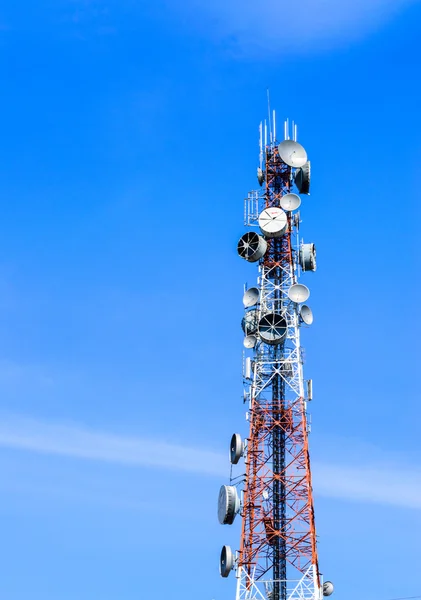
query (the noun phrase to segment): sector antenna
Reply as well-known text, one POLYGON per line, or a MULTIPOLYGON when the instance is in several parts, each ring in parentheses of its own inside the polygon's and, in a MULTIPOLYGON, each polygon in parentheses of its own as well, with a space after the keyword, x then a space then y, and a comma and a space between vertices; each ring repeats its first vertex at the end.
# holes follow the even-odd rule
POLYGON ((243 434, 233 433, 229 446, 230 475, 220 488, 218 500, 218 519, 225 533, 219 562, 220 574, 224 579, 232 575, 232 600, 318 600, 333 594, 332 581, 324 582, 319 566, 308 437, 309 433, 308 402, 313 399, 313 379, 304 379, 303 354, 301 335, 313 322, 313 313, 307 302, 311 292, 307 283, 316 269, 316 244, 301 242, 298 230, 302 220, 298 208, 304 212, 310 187, 310 164, 305 147, 297 141, 297 125, 285 123, 283 140, 277 139, 275 113, 269 112, 269 121, 260 124, 260 150, 257 177, 259 189, 250 191, 245 202, 244 223, 247 229, 237 244, 238 255, 250 264, 242 267, 255 273, 256 283, 244 288, 242 300, 239 294, 238 304, 243 310, 241 323, 243 334, 243 393, 241 398, 246 414, 243 434), (233 535, 241 529, 239 544, 233 535))

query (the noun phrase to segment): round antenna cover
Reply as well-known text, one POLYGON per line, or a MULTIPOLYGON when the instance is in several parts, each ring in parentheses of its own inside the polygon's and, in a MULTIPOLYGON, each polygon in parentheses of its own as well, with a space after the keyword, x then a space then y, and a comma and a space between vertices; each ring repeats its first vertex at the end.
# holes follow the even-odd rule
POLYGON ((310 307, 306 305, 302 305, 300 311, 300 315, 303 322, 307 325, 311 325, 313 322, 313 313, 310 307))
POLYGON ((246 312, 242 320, 241 325, 244 332, 246 336, 251 335, 257 330, 258 322, 258 311, 255 309, 253 309, 247 312, 246 312))
POLYGON ((295 183, 297 187, 300 194, 309 194, 310 190, 311 168, 310 161, 307 161, 303 166, 296 171, 295 176, 295 183))
POLYGON ((279 144, 278 149, 279 154, 282 161, 287 165, 291 167, 298 168, 303 167, 307 161, 307 154, 303 146, 297 142, 290 140, 285 140, 279 144))
POLYGON ((250 262, 255 262, 264 256, 267 249, 267 243, 263 237, 254 232, 248 232, 240 238, 237 247, 237 251, 240 257, 250 262))
POLYGON ((310 291, 305 285, 301 284, 295 284, 290 287, 288 293, 288 297, 294 302, 299 303, 304 302, 308 299, 310 295, 310 291))
POLYGON ((234 555, 230 547, 230 546, 225 545, 222 549, 220 557, 220 575, 225 578, 229 575, 234 565, 234 555))
POLYGON ((277 238, 282 236, 287 231, 288 221, 286 213, 280 207, 268 207, 263 210, 258 219, 259 227, 266 238, 277 238))
POLYGON ((288 211, 294 211, 294 210, 298 209, 301 204, 301 199, 297 194, 289 193, 281 197, 280 201, 280 205, 283 210, 288 211))
POLYGON ((253 335, 249 335, 244 338, 243 344, 246 349, 253 349, 255 346, 257 342, 257 338, 253 335))
POLYGON ((244 451, 244 444, 239 433, 234 433, 231 439, 230 446, 230 460, 232 464, 237 464, 243 455, 244 451))
POLYGON ((268 313, 259 320, 258 331, 261 338, 264 342, 270 345, 276 345, 282 342, 285 338, 287 334, 287 324, 285 318, 281 315, 277 313, 268 313))
POLYGON ((239 500, 236 488, 235 486, 229 486, 223 485, 220 489, 218 500, 218 519, 221 524, 232 524, 239 509, 239 500))
POLYGON ((247 289, 243 296, 243 303, 244 307, 248 308, 253 306, 256 305, 259 299, 259 289, 255 287, 254 287, 247 289))
POLYGON ((305 271, 316 271, 317 266, 316 261, 316 248, 314 243, 309 243, 307 244, 302 244, 299 253, 299 259, 301 268, 305 271))
POLYGON ((325 596, 329 596, 333 594, 334 588, 333 583, 329 581, 328 581, 323 584, 323 595, 325 596))
POLYGON ((263 183, 265 179, 265 178, 264 174, 261 168, 259 166, 257 169, 257 178, 260 185, 261 187, 263 183))

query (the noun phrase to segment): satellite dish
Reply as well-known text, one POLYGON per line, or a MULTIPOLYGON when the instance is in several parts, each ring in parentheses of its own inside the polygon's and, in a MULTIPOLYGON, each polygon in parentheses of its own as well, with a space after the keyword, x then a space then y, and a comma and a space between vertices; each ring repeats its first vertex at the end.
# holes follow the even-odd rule
POLYGON ((266 238, 277 238, 282 236, 286 232, 288 225, 288 221, 286 213, 280 207, 268 207, 261 212, 258 219, 259 227, 266 238))
POLYGON ((291 193, 283 195, 280 200, 280 207, 286 211, 293 211, 300 207, 301 201, 300 197, 296 194, 291 193))
POLYGON ((307 160, 307 154, 305 150, 301 144, 292 140, 285 140, 279 144, 278 149, 279 154, 282 161, 287 165, 291 167, 298 168, 302 167, 306 164, 307 160))
POLYGON ((245 313, 241 323, 242 328, 246 336, 251 335, 257 330, 258 322, 258 312, 255 308, 245 313))
POLYGON ((225 545, 222 549, 220 557, 220 574, 223 578, 227 578, 232 569, 234 565, 234 556, 230 546, 225 545))
POLYGON ((301 268, 305 271, 316 271, 317 266, 316 263, 316 248, 314 243, 309 243, 307 244, 302 244, 299 253, 299 259, 301 268))
POLYGON ((233 524, 236 515, 239 511, 240 507, 240 501, 238 496, 236 486, 227 486, 223 485, 220 489, 218 500, 218 519, 221 524, 233 524))
POLYGON ((249 262, 255 262, 264 256, 267 249, 267 243, 263 237, 254 232, 248 232, 241 237, 238 243, 237 248, 238 253, 241 258, 243 258, 249 262))
POLYGON ((295 183, 297 187, 300 194, 310 194, 310 186, 311 170, 310 161, 307 161, 303 166, 296 171, 295 176, 295 183))
POLYGON ((251 307, 257 304, 257 303, 259 299, 259 289, 255 287, 254 287, 247 289, 244 294, 243 299, 243 305, 247 308, 251 307))
POLYGON ((270 345, 276 345, 282 342, 285 338, 287 334, 287 327, 286 320, 280 314, 274 313, 269 313, 260 319, 258 327, 258 331, 260 336, 264 342, 270 345))
POLYGON ((234 433, 231 439, 230 446, 230 460, 232 464, 237 464, 243 455, 244 451, 244 444, 241 438, 240 434, 234 433))
POLYGON ((257 342, 257 338, 253 335, 249 335, 244 338, 243 344, 246 349, 253 349, 255 346, 257 342))
POLYGON ((329 581, 328 581, 323 584, 323 595, 325 596, 329 596, 333 593, 334 589, 333 583, 329 581))
POLYGON ((306 305, 302 305, 300 311, 300 315, 303 322, 307 325, 311 325, 313 322, 313 313, 310 307, 306 305))
POLYGON ((304 302, 308 299, 310 295, 310 291, 305 285, 301 284, 295 284, 290 287, 288 293, 288 297, 294 302, 299 303, 304 302))
POLYGON ((260 185, 261 187, 265 179, 265 176, 261 168, 259 166, 257 169, 257 178, 260 185))

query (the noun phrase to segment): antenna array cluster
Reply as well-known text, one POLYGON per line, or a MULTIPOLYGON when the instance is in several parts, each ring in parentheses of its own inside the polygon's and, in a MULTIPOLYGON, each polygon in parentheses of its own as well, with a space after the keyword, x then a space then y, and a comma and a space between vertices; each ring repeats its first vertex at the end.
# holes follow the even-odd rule
POLYGON ((299 282, 301 274, 316 271, 316 249, 314 243, 299 242, 299 236, 301 196, 309 194, 311 172, 306 150, 297 140, 297 125, 293 123, 291 137, 289 122, 285 122, 283 142, 276 141, 276 115, 269 110, 269 120, 259 126, 259 164, 257 175, 260 190, 250 192, 245 202, 245 223, 250 229, 238 240, 237 251, 241 258, 258 266, 257 285, 246 289, 243 296, 244 313, 241 324, 244 334, 244 400, 247 404, 248 435, 244 441, 238 433, 233 434, 230 444, 231 484, 221 486, 218 503, 219 523, 231 525, 239 514, 242 525, 240 549, 235 553, 228 544, 223 546, 220 559, 220 575, 225 578, 235 568, 237 580, 236 600, 318 600, 333 593, 332 582, 323 583, 318 564, 309 454, 307 404, 313 397, 312 380, 304 380, 300 329, 313 323, 313 313, 307 302, 310 295, 309 287, 299 282))

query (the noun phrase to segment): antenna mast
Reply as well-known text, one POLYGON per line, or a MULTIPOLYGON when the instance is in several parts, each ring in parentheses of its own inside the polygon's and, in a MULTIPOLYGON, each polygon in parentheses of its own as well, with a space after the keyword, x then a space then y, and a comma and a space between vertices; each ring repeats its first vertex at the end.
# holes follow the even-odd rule
POLYGON ((273 110, 273 131, 272 126, 268 90, 268 104, 270 141, 268 145, 266 120, 259 128, 260 166, 258 170, 259 191, 250 192, 245 202, 245 225, 251 228, 238 241, 238 256, 258 266, 257 286, 245 290, 243 298, 245 311, 242 322, 244 334, 244 401, 247 405, 246 417, 249 427, 245 440, 237 433, 232 436, 230 450, 232 468, 230 484, 221 486, 218 505, 218 517, 221 524, 232 524, 238 514, 241 521, 240 549, 234 553, 229 545, 222 548, 219 573, 225 578, 235 568, 237 577, 236 600, 318 600, 333 593, 332 582, 323 582, 319 572, 308 440, 309 429, 307 407, 313 396, 312 380, 304 380, 302 350, 300 336, 302 327, 311 325, 314 316, 306 302, 310 294, 308 287, 298 282, 300 274, 316 270, 316 255, 315 244, 298 242, 300 195, 308 194, 310 187, 310 166, 305 149, 297 142, 297 126, 293 123, 291 140, 289 122, 284 123, 284 140, 277 146, 275 115, 273 110))

